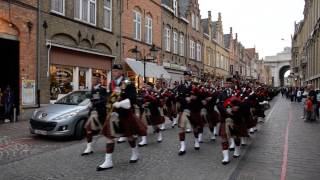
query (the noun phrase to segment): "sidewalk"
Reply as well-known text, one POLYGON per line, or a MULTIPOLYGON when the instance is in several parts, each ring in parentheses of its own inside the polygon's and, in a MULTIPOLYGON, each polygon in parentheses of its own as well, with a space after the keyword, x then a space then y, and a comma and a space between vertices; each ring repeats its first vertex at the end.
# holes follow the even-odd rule
POLYGON ((301 103, 293 102, 279 96, 278 99, 267 118, 265 123, 259 132, 253 140, 252 144, 248 148, 246 154, 242 157, 238 166, 230 178, 230 180, 286 180, 316 180, 320 179, 320 145, 319 141, 320 137, 320 125, 318 122, 312 123, 307 123, 300 118, 302 114, 301 103))

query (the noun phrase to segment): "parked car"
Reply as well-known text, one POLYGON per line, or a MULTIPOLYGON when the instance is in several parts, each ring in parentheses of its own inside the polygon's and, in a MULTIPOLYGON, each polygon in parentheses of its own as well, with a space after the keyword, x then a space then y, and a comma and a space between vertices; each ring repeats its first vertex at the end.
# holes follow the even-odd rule
POLYGON ((73 136, 78 139, 82 139, 85 135, 84 125, 89 115, 91 91, 87 90, 78 90, 80 91, 75 91, 68 94, 62 98, 58 100, 53 104, 35 110, 31 119, 30 120, 30 133, 47 136, 73 136))

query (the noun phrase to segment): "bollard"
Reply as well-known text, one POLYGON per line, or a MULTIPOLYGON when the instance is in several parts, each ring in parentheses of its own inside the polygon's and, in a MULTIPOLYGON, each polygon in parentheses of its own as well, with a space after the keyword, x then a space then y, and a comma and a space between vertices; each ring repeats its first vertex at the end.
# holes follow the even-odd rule
POLYGON ((14 110, 13 114, 14 112, 13 117, 13 121, 15 124, 16 120, 16 108, 14 108, 14 110))

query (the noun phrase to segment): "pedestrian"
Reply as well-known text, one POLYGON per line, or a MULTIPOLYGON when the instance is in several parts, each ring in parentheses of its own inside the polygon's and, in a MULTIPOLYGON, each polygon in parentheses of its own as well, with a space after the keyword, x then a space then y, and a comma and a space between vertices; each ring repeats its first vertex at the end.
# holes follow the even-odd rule
POLYGON ((297 102, 301 102, 301 98, 302 94, 301 88, 300 87, 297 91, 297 96, 296 94, 297 100, 297 102))
POLYGON ((312 121, 313 119, 313 117, 312 117, 314 113, 313 112, 313 108, 312 97, 309 96, 307 99, 306 104, 306 108, 305 106, 306 112, 306 120, 304 121, 312 121))
POLYGON ((5 122, 10 122, 12 118, 11 116, 12 110, 14 107, 14 93, 9 85, 8 85, 4 93, 4 99, 5 115, 5 122))
POLYGON ((312 117, 315 117, 311 119, 316 120, 316 117, 318 117, 318 112, 317 108, 318 110, 317 106, 318 108, 317 101, 317 94, 315 90, 314 91, 314 86, 312 84, 308 84, 307 89, 308 87, 309 92, 308 96, 310 96, 313 104, 313 112, 312 110, 313 114, 312 117))
POLYGON ((306 117, 306 101, 308 96, 308 92, 307 88, 301 90, 304 92, 302 94, 301 101, 303 105, 303 116, 301 116, 301 119, 305 119, 306 117))

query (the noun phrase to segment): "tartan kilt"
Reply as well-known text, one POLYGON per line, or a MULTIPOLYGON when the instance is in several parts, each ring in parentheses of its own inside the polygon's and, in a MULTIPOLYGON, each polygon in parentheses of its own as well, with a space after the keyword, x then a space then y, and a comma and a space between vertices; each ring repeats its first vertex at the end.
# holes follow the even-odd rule
POLYGON ((100 119, 99 121, 99 116, 97 111, 94 110, 90 112, 90 115, 87 121, 86 120, 85 128, 87 132, 92 131, 100 131, 102 129, 102 125, 100 119))
POLYGON ((201 113, 200 111, 198 112, 199 111, 195 112, 191 111, 190 114, 190 118, 189 116, 190 123, 192 126, 193 127, 204 127, 205 123, 203 120, 202 115, 201 117, 201 113))
POLYGON ((235 136, 236 132, 235 131, 235 125, 233 124, 233 120, 230 118, 225 118, 223 119, 222 120, 220 124, 219 135, 219 136, 224 139, 228 139, 234 136, 235 136))
POLYGON ((248 122, 247 120, 246 125, 247 129, 249 129, 255 127, 257 124, 257 119, 258 121, 257 116, 249 116, 248 118, 248 122))
POLYGON ((219 124, 220 120, 220 115, 217 111, 213 110, 215 111, 208 112, 207 117, 208 123, 210 127, 213 127, 217 125, 218 122, 219 124))
POLYGON ((178 119, 178 126, 181 128, 187 128, 191 127, 191 125, 188 117, 190 116, 190 111, 186 111, 186 110, 182 112, 181 111, 178 119))
POLYGON ((142 121, 134 112, 135 111, 131 109, 127 110, 122 109, 122 112, 125 111, 125 115, 118 115, 118 117, 110 115, 106 120, 103 126, 102 130, 102 134, 106 136, 107 138, 111 139, 119 137, 130 137, 134 135, 145 136, 147 133, 147 127, 142 121))
POLYGON ((238 124, 240 125, 235 124, 234 127, 234 136, 241 137, 249 137, 246 124, 238 124))

